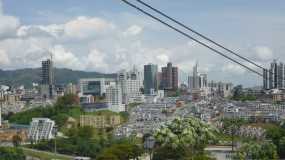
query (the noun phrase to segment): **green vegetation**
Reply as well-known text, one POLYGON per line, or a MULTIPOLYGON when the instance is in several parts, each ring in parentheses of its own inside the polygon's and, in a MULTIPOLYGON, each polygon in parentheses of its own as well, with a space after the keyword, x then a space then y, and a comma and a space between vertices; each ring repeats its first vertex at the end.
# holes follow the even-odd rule
POLYGON ((22 149, 18 148, 6 147, 0 147, 0 159, 3 160, 25 160, 25 156, 22 149))
MULTIPOLYGON (((0 69, 0 83, 4 85, 17 86, 23 85, 26 87, 32 87, 32 82, 36 83, 41 81, 41 76, 40 78, 41 73, 41 69, 40 68, 36 68, 34 69, 28 69, 10 70, 4 71, 0 69)), ((96 76, 96 77, 105 76, 110 77, 114 77, 117 75, 111 74, 104 74, 96 72, 92 72, 76 71, 69 69, 59 68, 55 68, 55 77, 57 81, 58 85, 59 84, 77 83, 80 78, 88 78, 96 76)))
POLYGON ((270 125, 265 125, 264 127, 266 130, 266 137, 271 140, 275 144, 277 148, 277 152, 279 156, 279 158, 285 158, 285 129, 277 125, 272 124, 270 125))
POLYGON ((67 96, 60 97, 55 105, 53 106, 44 107, 40 107, 29 110, 11 115, 8 118, 11 123, 24 124, 28 125, 31 122, 32 118, 40 117, 44 117, 53 119, 59 127, 62 127, 65 123, 68 117, 72 117, 77 118, 82 114, 82 110, 81 109, 78 105, 78 100, 77 96, 73 95, 65 95, 67 96))
POLYGON ((235 86, 233 89, 233 94, 232 99, 238 101, 254 101, 258 98, 257 97, 250 93, 243 93, 243 89, 242 85, 237 85, 239 86, 235 86))
POLYGON ((206 124, 198 119, 191 117, 183 119, 176 119, 169 124, 161 127, 154 135, 157 142, 158 147, 154 152, 154 160, 173 159, 198 159, 203 157, 203 159, 211 159, 204 153, 204 149, 206 145, 216 140, 216 135, 217 130, 206 124))
POLYGON ((130 103, 129 105, 128 103, 127 110, 129 111, 133 108, 141 104, 142 103, 130 103))
POLYGON ((244 143, 239 149, 234 157, 235 159, 242 160, 248 159, 265 160, 277 160, 278 158, 277 152, 276 151, 276 147, 273 143, 269 142, 262 142, 258 143, 252 142, 248 142, 250 143, 244 143))
MULTIPOLYGON (((142 154, 142 149, 137 141, 130 139, 117 140, 113 138, 112 134, 107 132, 103 132, 102 130, 97 130, 93 128, 89 127, 81 127, 77 128, 73 128, 69 130, 67 134, 68 138, 56 138, 57 144, 57 152, 68 155, 73 155, 90 157, 94 159, 100 157, 100 159, 104 159, 111 156, 115 157, 114 159, 122 160, 126 157, 137 157, 142 154)), ((54 139, 49 141, 43 141, 39 143, 32 145, 28 145, 28 147, 46 151, 52 152, 54 148, 54 139)))
POLYGON ((136 159, 141 155, 143 154, 143 150, 142 146, 138 145, 134 142, 130 140, 123 140, 119 142, 114 144, 109 147, 104 149, 99 155, 97 159, 98 160, 110 160, 110 158, 113 160, 123 160, 132 159, 136 159))
POLYGON ((35 158, 39 158, 41 160, 49 160, 53 159, 68 160, 73 160, 73 158, 66 156, 61 155, 52 153, 50 152, 37 151, 25 148, 21 148, 23 149, 23 153, 27 156, 30 156, 35 158))

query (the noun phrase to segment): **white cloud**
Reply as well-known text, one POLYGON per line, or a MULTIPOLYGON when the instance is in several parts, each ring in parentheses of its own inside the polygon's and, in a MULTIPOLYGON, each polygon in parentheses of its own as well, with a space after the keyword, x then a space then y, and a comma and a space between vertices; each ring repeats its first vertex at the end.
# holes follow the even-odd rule
POLYGON ((50 36, 58 38, 64 34, 64 29, 63 25, 59 25, 53 24, 51 25, 46 26, 40 25, 31 25, 21 26, 17 31, 17 36, 22 37, 45 37, 50 36))
POLYGON ((68 51, 61 45, 56 45, 52 51, 54 55, 54 61, 56 66, 58 67, 71 68, 75 68, 82 69, 82 65, 80 63, 78 59, 72 52, 68 51))
POLYGON ((1 21, 0 30, 0 39, 4 39, 3 38, 15 36, 15 33, 20 24, 20 21, 16 18, 12 16, 1 15, 0 13, 0 23, 1 21))
POLYGON ((81 39, 98 36, 99 35, 103 33, 110 32, 110 30, 114 29, 115 27, 113 24, 108 22, 103 19, 95 17, 88 17, 82 16, 70 21, 65 24, 64 29, 66 36, 70 37, 71 38, 77 38, 81 39))
POLYGON ((4 66, 2 65, 8 65, 10 62, 10 60, 5 50, 1 50, 0 48, 0 58, 1 56, 0 61, 0 65, 4 66))
POLYGON ((168 55, 164 54, 160 54, 156 56, 157 60, 158 60, 163 64, 167 64, 165 63, 169 62, 169 58, 168 55))
POLYGON ((245 69, 238 65, 230 63, 228 63, 222 67, 222 71, 227 73, 224 74, 230 74, 228 73, 235 74, 243 74, 245 73, 245 69))
POLYGON ((267 61, 272 59, 273 57, 273 51, 271 50, 272 49, 266 46, 258 46, 254 48, 254 50, 258 59, 263 61, 267 61))
POLYGON ((125 35, 123 36, 134 36, 140 34, 143 30, 143 28, 137 25, 133 25, 128 28, 127 29, 123 34, 125 35))
POLYGON ((3 5, 2 0, 0 0, 0 23, 1 21, 0 28, 0 39, 2 39, 8 37, 14 36, 15 34, 16 29, 19 27, 20 23, 20 22, 16 17, 4 15, 3 10, 3 5))
MULTIPOLYGON (((96 49, 92 49, 94 50, 91 50, 87 57, 86 62, 86 68, 87 70, 92 69, 100 71, 102 71, 106 72, 108 69, 108 64, 106 62, 105 58, 105 54, 96 49)), ((113 58, 111 57, 110 57, 108 58, 113 58)))

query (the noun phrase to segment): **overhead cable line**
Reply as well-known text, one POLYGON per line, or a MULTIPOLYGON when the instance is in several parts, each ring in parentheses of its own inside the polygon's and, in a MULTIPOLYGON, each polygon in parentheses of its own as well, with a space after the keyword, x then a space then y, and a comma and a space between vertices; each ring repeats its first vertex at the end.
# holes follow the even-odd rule
POLYGON ((187 26, 181 22, 167 15, 160 10, 157 9, 146 3, 141 0, 136 0, 136 1, 152 10, 161 15, 165 17, 179 25, 188 30, 192 32, 206 40, 227 51, 244 60, 248 62, 261 69, 265 69, 265 68, 258 64, 252 61, 245 57, 244 57, 230 49, 229 49, 217 42, 216 42, 210 38, 209 38, 195 30, 188 26, 187 26))
POLYGON ((164 21, 159 18, 155 17, 153 14, 149 13, 141 8, 132 3, 127 0, 120 0, 122 1, 128 5, 136 9, 144 14, 161 23, 175 31, 192 40, 207 48, 220 55, 241 66, 254 73, 262 77, 264 76, 262 74, 247 66, 228 56, 214 48, 201 41, 200 41, 197 39, 184 32, 177 28, 164 21))

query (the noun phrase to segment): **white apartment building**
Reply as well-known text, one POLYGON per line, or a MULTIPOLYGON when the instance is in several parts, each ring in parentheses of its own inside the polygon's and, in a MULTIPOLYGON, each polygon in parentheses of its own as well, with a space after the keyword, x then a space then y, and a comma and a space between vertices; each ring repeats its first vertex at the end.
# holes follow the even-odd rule
POLYGON ((54 138, 52 132, 55 124, 56 123, 48 118, 33 118, 31 124, 30 122, 30 127, 28 133, 28 137, 31 141, 36 142, 40 141, 41 140, 46 140, 54 138))
POLYGON ((142 98, 142 94, 140 90, 142 87, 143 89, 143 80, 142 73, 140 72, 134 67, 133 69, 129 71, 123 70, 118 73, 118 82, 121 87, 122 93, 122 99, 124 104, 132 103, 132 101, 136 99, 141 100, 142 98))
POLYGON ((113 111, 114 112, 118 112, 125 111, 125 108, 122 102, 122 93, 120 85, 114 84, 112 85, 110 85, 106 90, 106 99, 109 106, 109 110, 113 111))

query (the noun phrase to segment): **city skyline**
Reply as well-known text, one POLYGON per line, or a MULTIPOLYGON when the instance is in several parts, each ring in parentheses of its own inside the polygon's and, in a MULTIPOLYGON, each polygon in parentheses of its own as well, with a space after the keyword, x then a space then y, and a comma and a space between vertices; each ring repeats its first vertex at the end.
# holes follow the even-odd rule
MULTIPOLYGON (((82 3, 74 1, 63 1, 55 3, 37 3, 33 0, 22 2, 11 0, 1 0, 0 21, 5 22, 0 32, 0 54, 2 58, 0 64, 1 69, 11 69, 39 67, 39 62, 49 55, 43 49, 51 49, 54 53, 55 66, 80 70, 104 72, 118 71, 122 69, 131 68, 135 63, 142 70, 143 65, 150 62, 156 64, 160 67, 170 61, 181 69, 187 75, 191 70, 196 61, 199 60, 201 70, 214 80, 227 81, 247 86, 262 85, 262 79, 242 69, 234 64, 183 38, 164 27, 123 4, 119 1, 111 0, 103 3, 99 1, 82 3), (13 5, 18 2, 20 5, 13 5)), ((284 30, 281 26, 285 23, 282 18, 284 2, 279 1, 274 4, 264 1, 216 2, 207 3, 182 1, 174 5, 170 0, 164 3, 147 1, 193 27, 197 30, 205 34, 248 57, 267 68, 269 63, 275 58, 284 59, 282 53, 284 49, 283 41, 284 30), (243 8, 243 14, 237 12, 243 8), (218 23, 213 23, 214 19, 218 23)))

